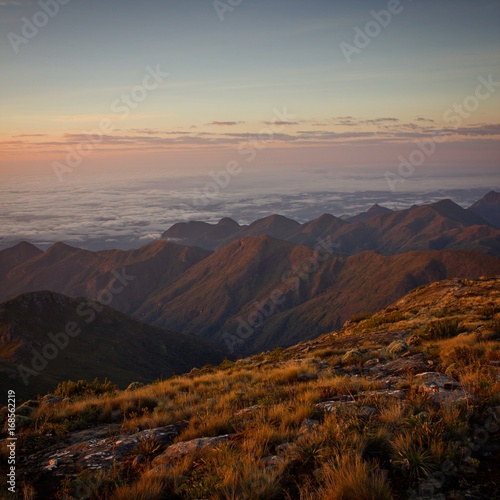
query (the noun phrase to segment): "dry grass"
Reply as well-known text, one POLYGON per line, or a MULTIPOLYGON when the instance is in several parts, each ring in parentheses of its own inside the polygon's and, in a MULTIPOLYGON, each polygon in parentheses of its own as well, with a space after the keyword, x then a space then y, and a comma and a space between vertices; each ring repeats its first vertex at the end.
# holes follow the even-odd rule
POLYGON ((362 459, 359 455, 352 453, 339 456, 338 454, 331 463, 327 463, 322 469, 320 482, 321 486, 317 492, 317 498, 324 500, 340 500, 355 499, 378 500, 389 500, 393 498, 390 487, 387 480, 382 472, 362 459))

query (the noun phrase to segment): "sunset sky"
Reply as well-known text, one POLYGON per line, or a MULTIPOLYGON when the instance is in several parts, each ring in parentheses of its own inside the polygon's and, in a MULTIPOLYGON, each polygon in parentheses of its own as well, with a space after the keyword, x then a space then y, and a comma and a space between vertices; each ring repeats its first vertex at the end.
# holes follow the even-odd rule
POLYGON ((42 2, 23 0, 1 0, 0 9, 0 173, 31 172, 54 177, 53 162, 65 164, 68 151, 89 146, 89 131, 94 142, 78 169, 128 169, 151 168, 173 175, 223 167, 234 157, 257 168, 321 168, 382 166, 393 169, 416 148, 416 142, 434 139, 440 145, 426 161, 427 166, 495 169, 500 163, 500 3, 496 0, 405 0, 401 1, 303 0, 232 0, 233 7, 224 2, 184 0, 85 0, 71 0, 50 8, 59 10, 52 18, 42 13, 42 2), (375 35, 363 49, 355 46, 356 27, 364 31, 368 22, 375 35), (390 8, 395 9, 386 27, 376 27, 372 12, 390 8), (137 89, 126 105, 126 97, 153 69, 169 76, 147 77, 148 90, 137 89), (26 38, 26 20, 42 25, 31 39, 26 38), (346 44, 356 48, 349 62, 344 55, 346 44), (103 122, 109 129, 96 135, 103 122), (464 106, 462 116, 453 107, 464 106), (481 99, 474 97, 479 85, 481 99))

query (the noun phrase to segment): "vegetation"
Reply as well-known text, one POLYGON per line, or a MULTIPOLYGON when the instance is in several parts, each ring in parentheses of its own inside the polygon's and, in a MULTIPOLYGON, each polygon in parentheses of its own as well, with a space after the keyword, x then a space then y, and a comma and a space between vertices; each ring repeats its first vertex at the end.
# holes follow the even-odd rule
MULTIPOLYGON (((484 442, 493 449, 500 444, 500 388, 498 368, 500 345, 491 335, 499 314, 484 314, 484 293, 493 304, 500 305, 500 285, 496 279, 464 285, 468 292, 459 301, 448 292, 455 283, 431 285, 415 292, 395 310, 381 313, 384 329, 367 332, 367 318, 350 324, 342 332, 326 335, 307 343, 199 370, 130 391, 115 391, 109 382, 67 382, 58 386, 56 393, 73 399, 50 404, 33 405, 31 421, 19 434, 19 452, 26 456, 63 443, 73 430, 118 426, 114 440, 170 425, 180 427, 172 438, 174 445, 192 440, 230 435, 219 443, 171 458, 164 454, 171 444, 150 436, 140 437, 122 461, 97 473, 78 470, 53 486, 53 498, 75 498, 83 490, 87 498, 104 499, 305 499, 404 499, 429 491, 455 499, 457 492, 476 484, 479 492, 491 494, 496 486, 488 483, 487 472, 499 457, 480 454, 484 442), (436 385, 424 386, 419 375, 434 370, 454 387, 442 388, 442 393, 456 395, 448 401, 436 399, 436 385), (419 332, 426 332, 419 344, 399 355, 383 357, 392 341, 404 341, 419 332), (435 306, 438 296, 443 310, 454 302, 464 313, 434 320, 428 309, 435 306), (355 348, 361 352, 361 362, 353 364, 341 362, 344 355, 355 348), (391 363, 407 363, 407 368, 394 375, 391 363), (459 335, 463 324, 468 324, 466 335, 459 335), (419 369, 410 369, 416 363, 423 363, 419 369)), ((42 498, 44 493, 36 483, 25 485, 42 498)))

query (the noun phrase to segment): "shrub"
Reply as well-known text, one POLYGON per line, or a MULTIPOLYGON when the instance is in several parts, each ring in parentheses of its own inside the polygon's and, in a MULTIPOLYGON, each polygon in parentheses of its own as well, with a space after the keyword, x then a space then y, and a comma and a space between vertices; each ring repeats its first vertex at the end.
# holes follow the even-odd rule
POLYGON ((461 327, 458 318, 448 318, 447 319, 441 320, 431 321, 428 326, 426 334, 427 338, 433 340, 444 339, 448 338, 453 337, 464 331, 463 327, 461 327))
POLYGON ((90 397, 109 393, 113 393, 117 390, 116 386, 106 379, 101 384, 97 378, 95 378, 93 382, 90 383, 85 380, 72 381, 70 380, 59 383, 54 392, 55 395, 62 397, 70 397, 75 398, 82 397, 90 397))
POLYGON ((361 499, 388 500, 393 498, 388 482, 384 475, 376 468, 363 461, 360 456, 354 453, 348 453, 342 456, 337 456, 335 461, 324 466, 322 470, 321 479, 322 486, 319 492, 318 498, 328 500, 361 499))
POLYGON ((430 474, 436 467, 435 457, 425 448, 419 439, 415 440, 411 434, 401 434, 396 437, 392 443, 393 452, 392 453, 392 464, 408 473, 410 477, 414 479, 424 477, 430 474))

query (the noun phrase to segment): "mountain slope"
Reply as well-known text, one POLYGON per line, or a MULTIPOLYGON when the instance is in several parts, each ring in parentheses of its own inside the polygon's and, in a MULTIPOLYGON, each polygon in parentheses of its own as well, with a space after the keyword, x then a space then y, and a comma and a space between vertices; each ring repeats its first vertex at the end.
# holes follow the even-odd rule
POLYGON ((12 247, 0 251, 0 280, 10 271, 19 265, 43 253, 43 251, 28 242, 20 242, 20 243, 12 247))
POLYGON ((162 239, 172 241, 183 245, 196 246, 210 250, 215 249, 225 242, 233 238, 245 226, 241 226, 234 220, 226 217, 220 220, 217 224, 213 224, 197 221, 184 222, 175 224, 162 234, 162 239))
POLYGON ((0 300, 5 300, 18 294, 45 289, 75 297, 84 296, 106 302, 109 298, 108 289, 120 289, 119 293, 111 294, 111 301, 107 304, 127 314, 133 313, 150 293, 159 287, 163 287, 172 282, 191 266, 207 257, 211 252, 198 248, 181 246, 161 240, 144 246, 136 250, 109 250, 93 252, 72 247, 62 243, 57 243, 44 252, 12 269, 0 283, 0 300))
POLYGON ((25 294, 0 304, 0 351, 11 353, 0 360, 1 381, 0 386, 3 391, 15 387, 18 397, 30 397, 52 390, 60 381, 84 379, 108 378, 123 388, 133 381, 151 381, 157 378, 188 371, 193 367, 221 361, 225 354, 219 349, 197 338, 145 325, 110 308, 86 299, 73 299, 57 293, 43 291, 25 294))
POLYGON ((346 220, 351 223, 360 222, 364 222, 369 219, 375 216, 392 213, 392 210, 377 204, 375 204, 371 207, 367 211, 348 218, 346 220))
POLYGON ((151 296, 137 312, 137 317, 149 323, 183 332, 189 332, 234 348, 236 352, 255 352, 278 345, 288 345, 338 327, 353 314, 363 311, 373 311, 388 304, 416 286, 451 277, 474 277, 500 274, 500 259, 475 252, 459 251, 439 251, 413 252, 392 256, 385 256, 371 251, 348 257, 323 253, 320 260, 312 249, 296 245, 266 236, 233 242, 191 268, 173 284, 157 294, 151 296))
POLYGON ((333 241, 337 243, 341 252, 351 254, 370 249, 386 254, 393 254, 416 250, 424 250, 436 248, 434 241, 438 240, 440 249, 473 249, 494 255, 500 255, 500 231, 490 226, 480 217, 462 208, 450 200, 443 200, 439 202, 390 213, 386 213, 372 217, 365 221, 346 225, 332 235, 333 241), (466 230, 471 227, 481 227, 485 241, 481 247, 475 247, 476 241, 473 234, 466 230))
MULTIPOLYGON (((134 390, 100 396, 84 395, 74 401, 47 397, 18 407, 23 426, 16 430, 18 455, 22 455, 17 472, 18 481, 36 498, 83 498, 158 499, 169 498, 356 499, 462 498, 487 499, 499 498, 498 470, 500 447, 498 395, 500 387, 500 278, 476 280, 445 280, 417 289, 370 317, 354 318, 343 328, 306 342, 200 370, 134 390)), ((6 485, 0 491, 8 497, 6 485)))
POLYGON ((493 191, 491 191, 482 198, 474 203, 468 210, 473 213, 481 217, 490 224, 500 229, 500 193, 493 191))

